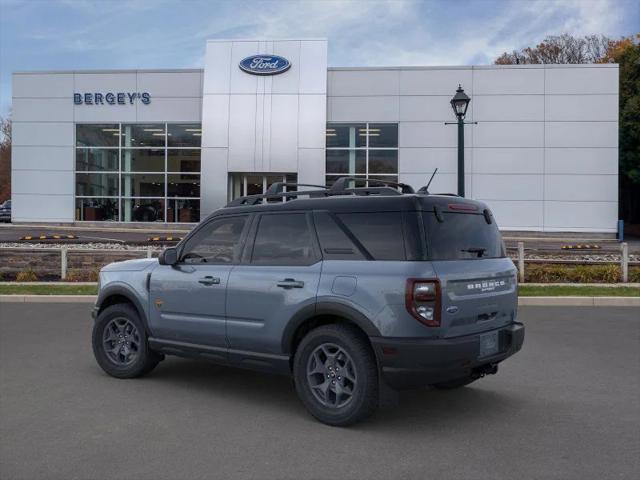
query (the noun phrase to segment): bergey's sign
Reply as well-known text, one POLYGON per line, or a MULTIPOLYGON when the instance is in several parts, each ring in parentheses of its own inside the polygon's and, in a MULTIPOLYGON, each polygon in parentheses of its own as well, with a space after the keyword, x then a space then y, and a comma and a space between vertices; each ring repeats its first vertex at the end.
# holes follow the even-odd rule
POLYGON ((286 58, 275 55, 253 55, 242 60, 239 64, 240 69, 248 73, 256 75, 273 75, 285 72, 290 68, 291 64, 286 58))
POLYGON ((139 101, 143 104, 148 105, 152 99, 148 92, 114 92, 99 93, 74 93, 74 104, 77 105, 119 105, 134 104, 134 102, 139 101))

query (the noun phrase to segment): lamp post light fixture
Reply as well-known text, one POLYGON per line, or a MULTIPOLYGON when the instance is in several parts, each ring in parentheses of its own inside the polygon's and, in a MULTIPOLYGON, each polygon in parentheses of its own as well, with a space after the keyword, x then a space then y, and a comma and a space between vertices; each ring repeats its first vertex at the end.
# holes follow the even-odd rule
MULTIPOLYGON (((465 194, 464 154, 464 119, 471 99, 466 94, 460 84, 459 85, 454 96, 450 101, 453 111, 457 118, 458 132, 458 195, 464 198, 465 194)), ((447 125, 455 122, 445 122, 447 125)), ((470 122, 474 124, 478 122, 470 122)))

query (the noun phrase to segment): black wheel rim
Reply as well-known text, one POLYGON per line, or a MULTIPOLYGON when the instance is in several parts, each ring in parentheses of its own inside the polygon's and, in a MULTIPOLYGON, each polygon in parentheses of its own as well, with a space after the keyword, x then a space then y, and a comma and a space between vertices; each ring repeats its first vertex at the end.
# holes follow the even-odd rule
POLYGON ((106 355, 110 361, 119 366, 127 366, 133 363, 139 355, 141 342, 140 336, 137 328, 132 322, 125 318, 120 317, 112 320, 107 324, 103 332, 103 345, 106 355))
POLYGON ((352 399, 357 386, 357 377, 354 363, 348 352, 338 345, 331 343, 323 343, 314 349, 307 362, 307 383, 315 399, 323 406, 336 409, 346 406, 352 399))

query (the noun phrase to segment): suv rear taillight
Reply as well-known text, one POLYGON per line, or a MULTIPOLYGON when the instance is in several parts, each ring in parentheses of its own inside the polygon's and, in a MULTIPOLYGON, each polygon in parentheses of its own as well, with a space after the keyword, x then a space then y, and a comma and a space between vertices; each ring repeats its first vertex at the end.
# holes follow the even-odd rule
POLYGON ((420 322, 430 327, 436 327, 440 326, 441 309, 441 292, 439 280, 408 279, 406 284, 405 301, 406 307, 409 313, 420 322))

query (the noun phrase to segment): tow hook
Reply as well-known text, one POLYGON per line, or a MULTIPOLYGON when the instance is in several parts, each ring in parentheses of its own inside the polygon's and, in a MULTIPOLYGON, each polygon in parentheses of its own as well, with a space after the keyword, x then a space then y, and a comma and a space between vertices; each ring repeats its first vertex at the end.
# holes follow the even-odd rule
POLYGON ((480 367, 476 368, 472 370, 472 374, 471 376, 475 379, 481 378, 487 375, 497 374, 498 368, 498 364, 487 364, 480 367))

